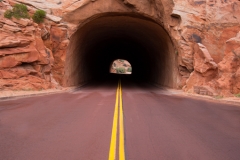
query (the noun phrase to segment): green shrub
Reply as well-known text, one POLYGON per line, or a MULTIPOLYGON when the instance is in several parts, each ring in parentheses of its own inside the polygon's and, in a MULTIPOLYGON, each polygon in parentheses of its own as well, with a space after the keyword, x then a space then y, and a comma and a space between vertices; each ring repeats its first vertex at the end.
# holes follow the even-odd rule
POLYGON ((27 6, 23 4, 15 4, 12 11, 13 13, 13 17, 17 18, 15 19, 26 18, 30 18, 30 15, 29 17, 27 6))
POLYGON ((116 68, 117 73, 122 74, 126 73, 126 72, 125 68, 121 67, 120 68, 116 68))
POLYGON ((216 99, 222 99, 224 97, 221 95, 217 95, 213 97, 216 99))
POLYGON ((240 98, 240 93, 234 95, 239 98, 240 98))
POLYGON ((34 14, 32 18, 34 22, 38 23, 42 23, 43 22, 45 17, 46 17, 46 12, 42 10, 37 10, 34 14))
POLYGON ((9 19, 13 17, 17 18, 15 19, 26 18, 30 18, 30 15, 29 17, 27 6, 23 4, 15 4, 12 10, 8 10, 4 13, 4 17, 9 19))
POLYGON ((178 55, 178 50, 177 51, 176 49, 175 54, 178 55))
POLYGON ((129 72, 132 72, 132 67, 130 67, 126 70, 129 72))
POLYGON ((4 17, 10 19, 12 18, 13 14, 14 13, 10 10, 6 10, 5 14, 4 12, 4 17))

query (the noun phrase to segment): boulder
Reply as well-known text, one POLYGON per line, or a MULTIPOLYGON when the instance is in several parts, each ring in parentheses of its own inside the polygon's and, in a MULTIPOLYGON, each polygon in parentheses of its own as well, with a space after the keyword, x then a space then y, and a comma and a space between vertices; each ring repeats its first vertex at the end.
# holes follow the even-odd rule
POLYGON ((207 49, 204 45, 200 43, 196 43, 194 47, 194 70, 202 74, 202 76, 209 76, 215 74, 217 74, 217 65, 213 60, 213 59, 209 53, 207 49))

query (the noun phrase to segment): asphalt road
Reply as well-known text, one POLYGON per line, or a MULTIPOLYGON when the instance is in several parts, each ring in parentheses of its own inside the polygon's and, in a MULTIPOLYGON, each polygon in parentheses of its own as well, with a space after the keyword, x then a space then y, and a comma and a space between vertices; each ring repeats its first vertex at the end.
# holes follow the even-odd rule
MULTIPOLYGON (((5 101, 0 101, 0 160, 106 160, 108 159, 112 130, 113 118, 116 96, 117 82, 109 84, 108 83, 102 84, 88 85, 74 92, 27 98, 5 101)), ((126 160, 236 160, 240 160, 240 106, 225 104, 221 104, 171 95, 166 94, 161 90, 152 86, 122 82, 125 141, 125 154, 126 160)))

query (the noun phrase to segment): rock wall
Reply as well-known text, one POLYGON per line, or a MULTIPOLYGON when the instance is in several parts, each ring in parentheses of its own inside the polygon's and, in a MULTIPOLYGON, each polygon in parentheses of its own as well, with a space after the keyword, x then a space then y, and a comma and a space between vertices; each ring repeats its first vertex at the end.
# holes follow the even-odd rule
POLYGON ((211 0, 207 1, 193 0, 182 2, 179 0, 175 2, 172 14, 180 16, 182 21, 177 30, 177 34, 179 35, 178 46, 180 51, 179 62, 179 68, 182 79, 180 85, 180 89, 182 85, 184 91, 207 95, 214 95, 218 94, 226 96, 229 96, 240 92, 239 86, 232 86, 235 81, 233 77, 237 77, 237 71, 239 68, 239 57, 231 52, 238 48, 235 42, 231 43, 229 42, 231 38, 237 40, 236 36, 240 30, 240 2, 236 0, 211 0), (231 59, 228 55, 232 55, 231 59), (229 68, 225 70, 222 68, 229 68), (235 67, 231 67, 232 64, 235 67))
POLYGON ((134 13, 143 15, 153 20, 164 27, 169 34, 175 46, 175 51, 178 56, 178 79, 177 83, 178 89, 182 89, 187 92, 194 92, 198 94, 213 95, 221 95, 230 96, 234 94, 240 93, 240 13, 240 0, 144 0, 140 1, 136 0, 77 0, 73 1, 61 0, 3 0, 0 5, 0 89, 21 89, 28 88, 35 89, 55 87, 63 83, 62 77, 64 71, 66 52, 69 42, 71 36, 77 29, 82 24, 91 19, 104 13, 134 13), (4 11, 17 3, 23 3, 27 5, 31 14, 37 9, 43 9, 48 13, 44 24, 38 25, 29 20, 22 19, 18 20, 14 19, 10 20, 3 18, 4 11))
POLYGON ((16 18, 8 19, 4 18, 4 12, 8 9, 12 9, 13 5, 20 2, 29 5, 28 8, 31 16, 37 9, 45 9, 42 7, 37 5, 35 6, 29 1, 7 1, 2 1, 0 4, 0 90, 39 90, 60 87, 58 83, 54 79, 59 73, 57 72, 55 73, 56 68, 62 67, 56 64, 61 56, 61 49, 66 49, 63 44, 61 43, 63 39, 60 39, 67 35, 63 33, 57 32, 62 29, 63 30, 62 26, 58 27, 57 24, 61 18, 51 15, 47 15, 47 19, 46 19, 44 24, 39 25, 35 23, 29 19, 14 19, 16 18), (53 77, 53 72, 55 74, 53 77), (64 46, 59 47, 60 45, 64 46))

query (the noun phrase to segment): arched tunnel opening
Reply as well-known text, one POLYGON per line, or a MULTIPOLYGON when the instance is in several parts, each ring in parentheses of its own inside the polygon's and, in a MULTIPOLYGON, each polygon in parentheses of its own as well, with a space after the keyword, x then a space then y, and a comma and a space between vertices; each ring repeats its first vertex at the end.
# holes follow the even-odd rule
POLYGON ((93 18, 87 22, 79 26, 78 30, 72 35, 67 53, 65 70, 64 85, 67 86, 78 86, 89 81, 98 81, 111 79, 113 75, 109 73, 109 67, 114 59, 124 59, 130 62, 135 71, 131 75, 131 80, 157 84, 174 88, 176 84, 176 58, 174 46, 167 32, 159 24, 152 20, 142 16, 136 15, 124 15, 112 14, 110 15, 104 15, 93 18))

